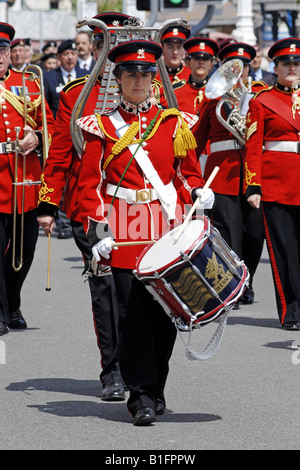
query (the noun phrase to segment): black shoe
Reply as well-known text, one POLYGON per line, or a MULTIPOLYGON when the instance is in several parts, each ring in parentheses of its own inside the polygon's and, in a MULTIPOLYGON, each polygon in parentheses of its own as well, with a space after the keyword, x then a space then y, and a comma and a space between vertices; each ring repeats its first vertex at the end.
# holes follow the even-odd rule
POLYGON ((9 327, 12 329, 25 329, 27 328, 27 324, 19 308, 13 312, 10 313, 10 320, 9 327))
POLYGON ((156 422, 156 414, 152 407, 144 407, 140 409, 139 409, 135 415, 133 421, 133 425, 138 426, 146 426, 156 422))
POLYGON ((163 415, 165 411, 166 407, 166 406, 165 402, 158 400, 157 400, 156 413, 156 415, 163 415))
POLYGON ((284 324, 283 323, 282 328, 286 330, 290 330, 299 331, 300 329, 300 322, 288 322, 284 324))
POLYGON ((67 228, 68 229, 63 229, 58 232, 57 238, 60 239, 69 239, 73 237, 73 233, 71 229, 67 228))
POLYGON ((240 299, 240 301, 244 304, 253 304, 254 300, 254 292, 251 285, 248 286, 250 287, 247 287, 240 299))
POLYGON ((232 310, 236 310, 240 308, 239 301, 238 301, 233 305, 232 310))
POLYGON ((8 325, 5 323, 0 321, 0 336, 2 336, 9 333, 8 325))
POLYGON ((120 383, 114 383, 104 386, 102 393, 101 400, 106 401, 121 401, 125 399, 125 391, 123 385, 120 383))

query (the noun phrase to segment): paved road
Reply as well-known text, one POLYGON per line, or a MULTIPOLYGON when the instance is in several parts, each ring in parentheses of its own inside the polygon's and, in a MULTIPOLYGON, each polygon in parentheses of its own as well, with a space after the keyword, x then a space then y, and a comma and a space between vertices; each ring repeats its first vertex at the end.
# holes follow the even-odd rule
MULTIPOLYGON (((5 364, 0 364, 1 385, 0 390, 0 449, 51 449, 97 449, 107 451, 129 451, 130 455, 138 450, 175 452, 181 449, 186 454, 204 449, 299 449, 299 433, 300 353, 291 349, 293 342, 300 342, 300 333, 282 331, 277 318, 270 268, 266 251, 262 258, 255 281, 256 302, 251 306, 244 306, 230 315, 222 343, 212 358, 207 361, 191 361, 187 359, 183 342, 178 338, 170 366, 170 374, 166 389, 167 411, 164 416, 160 416, 156 425, 145 428, 133 427, 125 403, 105 403, 100 400, 101 386, 98 377, 100 372, 99 355, 93 329, 88 285, 81 280, 82 260, 73 240, 51 240, 51 292, 46 292, 46 279, 47 239, 41 234, 39 238, 35 260, 23 292, 22 310, 29 326, 27 331, 13 331, 1 338, 0 351, 6 348, 5 364)), ((197 351, 202 351, 215 331, 216 324, 211 324, 192 334, 192 347, 197 351)))

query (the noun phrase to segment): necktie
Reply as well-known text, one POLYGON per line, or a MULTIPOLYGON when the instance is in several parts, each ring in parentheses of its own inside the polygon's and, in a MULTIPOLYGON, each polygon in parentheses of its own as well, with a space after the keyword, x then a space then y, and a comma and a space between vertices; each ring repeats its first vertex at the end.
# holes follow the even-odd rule
POLYGON ((71 74, 68 74, 68 84, 71 80, 71 74))
POLYGON ((83 67, 85 69, 87 69, 87 64, 85 63, 83 67))

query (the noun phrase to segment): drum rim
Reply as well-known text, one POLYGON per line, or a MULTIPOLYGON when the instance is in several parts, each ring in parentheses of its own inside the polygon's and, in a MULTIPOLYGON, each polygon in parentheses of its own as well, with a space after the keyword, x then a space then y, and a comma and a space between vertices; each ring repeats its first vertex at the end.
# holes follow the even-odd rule
MULTIPOLYGON (((139 270, 140 264, 146 253, 153 248, 153 245, 147 245, 144 249, 140 254, 136 262, 136 266, 134 271, 136 276, 141 279, 155 276, 155 273, 160 273, 160 275, 164 275, 162 274, 173 265, 180 262, 181 258, 181 255, 174 259, 170 262, 157 270, 145 271, 142 274, 139 270)), ((203 219, 204 223, 203 229, 198 236, 189 247, 184 250, 184 254, 192 252, 203 238, 205 242, 205 234, 212 231, 212 226, 208 217, 204 215, 197 215, 192 217, 191 221, 196 220, 203 219)), ((183 223, 179 222, 173 226, 175 227, 171 230, 173 231, 183 223)), ((161 235, 158 240, 160 240, 166 233, 170 232, 169 230, 165 230, 161 235)))

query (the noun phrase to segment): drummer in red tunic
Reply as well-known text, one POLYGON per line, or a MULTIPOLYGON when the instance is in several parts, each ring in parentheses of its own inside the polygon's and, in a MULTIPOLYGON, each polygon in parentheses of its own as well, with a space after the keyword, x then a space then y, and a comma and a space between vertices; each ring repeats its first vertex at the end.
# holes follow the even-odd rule
POLYGON ((299 185, 300 165, 300 92, 299 86, 300 72, 300 40, 296 38, 286 38, 275 43, 270 49, 268 55, 275 64, 274 70, 278 77, 278 81, 274 86, 258 94, 250 104, 247 120, 247 137, 245 167, 246 195, 248 201, 252 207, 259 208, 262 202, 267 242, 273 274, 278 314, 282 327, 289 330, 300 330, 300 248, 299 244, 300 222, 300 189, 299 185))
MULTIPOLYGON (((157 239, 162 229, 181 219, 182 201, 191 204, 194 196, 201 195, 204 182, 200 173, 195 151, 195 142, 189 128, 195 124, 197 117, 184 114, 175 109, 163 110, 152 104, 149 95, 151 81, 157 70, 156 61, 162 53, 160 45, 145 40, 135 40, 118 45, 110 51, 108 58, 117 65, 114 72, 121 91, 121 102, 112 112, 81 118, 78 122, 84 133, 83 157, 78 190, 78 197, 80 212, 94 256, 101 262, 105 261, 111 265, 118 296, 120 320, 119 328, 121 373, 130 391, 127 407, 133 416, 133 425, 148 425, 156 421, 156 414, 163 414, 165 407, 164 389, 168 373, 168 364, 176 337, 176 330, 171 320, 132 272, 140 255, 148 240, 157 239), (117 242, 133 242, 131 246, 113 248, 113 239, 117 242), (145 240, 145 245, 136 244, 145 240)), ((211 207, 214 200, 213 192, 209 190, 200 198, 205 207, 211 207)))
MULTIPOLYGON (((244 260, 250 272, 250 284, 241 299, 242 303, 252 304, 254 300, 253 278, 260 259, 264 241, 264 232, 261 212, 250 209, 243 192, 243 159, 245 151, 244 145, 240 143, 228 129, 224 127, 217 117, 216 108, 221 98, 210 99, 205 107, 197 127, 196 135, 198 146, 197 151, 200 156, 207 141, 210 140, 210 152, 205 166, 204 179, 208 178, 215 166, 219 166, 220 170, 212 183, 212 188, 216 196, 216 203, 211 213, 213 223, 226 241, 240 258, 244 260)), ((255 57, 256 51, 252 46, 244 43, 230 43, 218 52, 218 58, 224 63, 235 58, 240 59, 243 63, 243 68, 241 79, 245 84, 249 75, 251 60, 255 57)), ((226 120, 231 108, 222 106, 222 117, 226 120)), ((266 85, 261 83, 260 89, 266 85)), ((239 307, 238 303, 235 308, 239 307)))
POLYGON ((212 69, 214 64, 214 60, 219 50, 219 48, 216 42, 210 39, 201 37, 188 39, 184 44, 184 48, 187 52, 188 56, 188 60, 190 67, 190 74, 188 79, 183 79, 173 84, 173 88, 177 99, 178 107, 181 111, 188 112, 200 116, 203 109, 208 100, 205 96, 204 89, 208 81, 208 76, 212 69))

